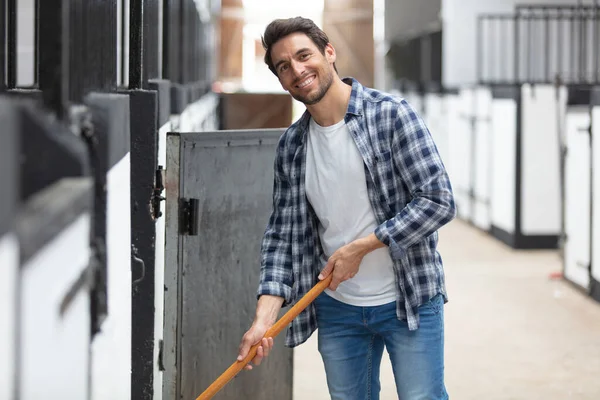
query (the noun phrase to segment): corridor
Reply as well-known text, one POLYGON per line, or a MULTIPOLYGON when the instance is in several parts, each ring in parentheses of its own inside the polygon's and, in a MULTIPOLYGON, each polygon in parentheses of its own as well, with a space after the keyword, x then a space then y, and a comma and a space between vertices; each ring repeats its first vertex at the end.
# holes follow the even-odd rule
MULTIPOLYGON (((567 399, 596 400, 600 398, 600 305, 582 294, 570 284, 561 279, 552 279, 552 274, 561 270, 561 259, 555 251, 514 251, 489 236, 459 220, 455 220, 440 231, 440 251, 445 263, 447 285, 450 301, 446 306, 446 384, 451 399, 470 400, 536 400, 567 399)), ((317 348, 316 334, 309 341, 294 352, 294 399, 329 400, 323 368, 317 348)), ((381 400, 397 399, 390 365, 384 354, 381 381, 381 400)))

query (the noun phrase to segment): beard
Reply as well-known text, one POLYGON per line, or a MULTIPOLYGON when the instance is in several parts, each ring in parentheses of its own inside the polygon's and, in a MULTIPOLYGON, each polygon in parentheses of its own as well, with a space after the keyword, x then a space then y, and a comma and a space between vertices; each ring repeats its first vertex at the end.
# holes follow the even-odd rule
POLYGON ((324 78, 319 80, 319 86, 315 92, 307 95, 303 95, 290 93, 294 99, 298 100, 306 105, 312 105, 316 104, 321 101, 331 86, 333 82, 333 74, 331 70, 326 73, 316 76, 324 78))

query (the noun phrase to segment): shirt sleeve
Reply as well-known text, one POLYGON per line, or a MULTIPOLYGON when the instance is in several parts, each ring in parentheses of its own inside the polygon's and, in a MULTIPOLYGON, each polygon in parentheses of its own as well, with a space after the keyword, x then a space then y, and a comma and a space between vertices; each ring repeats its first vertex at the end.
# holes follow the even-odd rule
POLYGON ((291 186, 289 180, 284 171, 283 165, 284 161, 283 142, 282 138, 277 150, 274 165, 273 206, 261 244, 261 265, 259 285, 256 297, 263 295, 272 295, 284 298, 284 306, 288 305, 292 299, 293 274, 291 250, 292 206, 291 186))
POLYGON ((403 99, 393 125, 392 150, 392 160, 399 172, 402 181, 410 192, 411 200, 397 215, 378 226, 375 231, 377 238, 389 247, 394 258, 401 258, 406 249, 427 237, 452 220, 456 215, 456 208, 450 181, 440 156, 429 131, 424 122, 416 111, 403 99))

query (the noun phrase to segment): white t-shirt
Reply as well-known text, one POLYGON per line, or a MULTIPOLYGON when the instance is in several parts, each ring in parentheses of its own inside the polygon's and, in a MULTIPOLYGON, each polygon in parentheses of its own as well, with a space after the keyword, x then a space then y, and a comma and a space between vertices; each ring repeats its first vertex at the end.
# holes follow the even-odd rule
MULTIPOLYGON (((311 117, 308 138, 306 173, 306 189, 307 197, 319 220, 319 234, 325 255, 328 259, 337 249, 357 239, 370 235, 378 226, 369 200, 366 183, 364 162, 344 120, 327 127, 321 127, 311 117)), ((392 261, 387 247, 382 247, 369 253, 363 258, 357 274, 352 278, 341 283, 334 292, 326 288, 326 293, 339 301, 356 306, 372 306, 384 304, 394 301, 396 297, 395 280, 392 261)))

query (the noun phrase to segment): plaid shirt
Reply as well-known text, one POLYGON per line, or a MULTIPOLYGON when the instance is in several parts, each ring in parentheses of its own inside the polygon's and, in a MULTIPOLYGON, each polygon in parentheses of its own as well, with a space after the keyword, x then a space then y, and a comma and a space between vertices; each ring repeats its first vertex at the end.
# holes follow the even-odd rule
MULTIPOLYGON (((378 225, 374 233, 378 239, 388 246, 394 265, 397 291, 397 317, 407 321, 410 331, 419 327, 418 307, 440 292, 447 303, 444 272, 441 258, 436 249, 438 240, 437 230, 455 217, 456 211, 451 185, 443 164, 430 134, 423 121, 406 101, 363 86, 353 78, 346 78, 345 83, 353 85, 345 121, 364 161, 368 194, 378 225)), ((318 281, 317 277, 326 262, 318 234, 318 220, 306 196, 305 178, 306 162, 306 138, 309 127, 310 113, 306 113, 285 131, 278 143, 274 167, 273 208, 262 242, 260 281, 257 296, 265 294, 284 297, 284 306, 292 305, 310 290, 318 281)), ((315 306, 311 303, 288 327, 285 344, 290 348, 305 342, 317 328, 315 306)))

